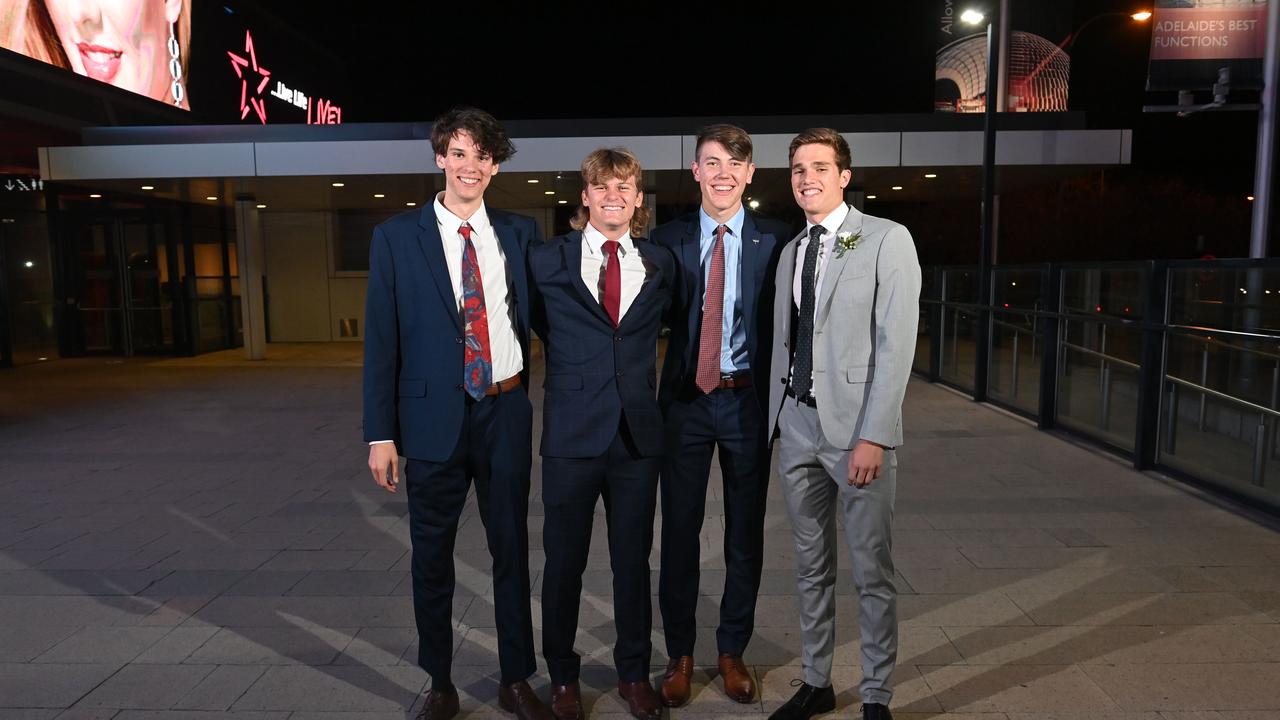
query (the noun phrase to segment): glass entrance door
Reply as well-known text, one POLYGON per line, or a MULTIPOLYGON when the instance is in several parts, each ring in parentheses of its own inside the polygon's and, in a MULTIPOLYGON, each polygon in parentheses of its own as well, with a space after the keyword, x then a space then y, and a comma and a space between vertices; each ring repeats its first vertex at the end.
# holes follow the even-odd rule
POLYGON ((76 224, 73 232, 78 264, 78 312, 85 353, 124 355, 172 353, 173 349, 172 300, 167 286, 162 224, 148 222, 141 215, 109 218, 95 218, 76 224))

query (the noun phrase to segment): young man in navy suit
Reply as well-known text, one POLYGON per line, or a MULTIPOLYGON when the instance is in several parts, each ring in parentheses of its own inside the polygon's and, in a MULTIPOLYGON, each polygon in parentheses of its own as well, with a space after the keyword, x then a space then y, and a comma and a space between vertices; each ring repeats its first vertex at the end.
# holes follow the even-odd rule
POLYGON ((675 708, 689 701, 696 630, 695 614, 699 591, 700 537, 713 450, 719 450, 726 521, 723 545, 726 572, 717 631, 718 666, 726 694, 736 702, 751 703, 755 696, 755 683, 742 658, 752 634, 762 567, 765 505, 771 463, 764 423, 772 334, 773 283, 780 250, 790 237, 784 224, 751 215, 743 206, 743 195, 753 176, 752 141, 744 129, 721 123, 699 131, 691 170, 702 192, 699 209, 654 230, 653 240, 671 251, 677 263, 676 289, 668 321, 672 331, 665 358, 659 401, 665 418, 665 447, 661 477, 662 539, 659 597, 670 661, 660 689, 664 704, 675 708))
POLYGON ((530 274, 535 296, 534 327, 546 348, 546 373, 542 446, 545 567, 543 579, 543 649, 552 683, 552 710, 562 720, 584 718, 579 685, 580 658, 574 650, 583 574, 586 567, 597 500, 603 496, 613 577, 613 602, 617 635, 614 655, 619 691, 633 716, 642 720, 657 720, 663 709, 649 678, 651 616, 649 570, 663 422, 655 396, 656 343, 662 316, 669 304, 675 269, 669 252, 639 237, 646 227, 641 165, 631 151, 601 148, 584 159, 582 205, 572 222, 575 231, 530 249, 530 274))
POLYGON ((528 377, 529 309, 526 264, 528 247, 540 238, 533 220, 485 207, 483 194, 502 163, 516 151, 503 129, 490 114, 472 108, 454 109, 436 120, 431 137, 436 163, 444 173, 445 189, 423 208, 399 214, 375 228, 370 252, 363 384, 365 440, 370 443, 369 467, 377 484, 394 493, 400 482, 397 452, 405 457, 412 552, 413 601, 419 638, 418 663, 432 678, 419 718, 445 720, 459 713, 458 695, 450 677, 454 644, 451 616, 455 582, 453 551, 459 518, 472 482, 492 558, 498 647, 501 670, 500 705, 523 720, 552 717, 526 682, 536 669, 531 621, 527 523, 531 460, 532 408, 525 388, 528 377))

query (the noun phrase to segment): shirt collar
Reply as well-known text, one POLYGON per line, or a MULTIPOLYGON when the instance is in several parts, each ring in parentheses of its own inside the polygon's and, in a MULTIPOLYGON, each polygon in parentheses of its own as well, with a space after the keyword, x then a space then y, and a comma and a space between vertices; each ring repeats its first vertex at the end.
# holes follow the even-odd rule
MULTIPOLYGON (((738 211, 725 223, 731 236, 741 239, 745 218, 745 207, 740 205, 738 211)), ((702 239, 712 238, 715 230, 720 223, 711 218, 701 206, 698 211, 702 239)))
POLYGON ((489 221, 486 207, 483 202, 471 217, 465 220, 456 216, 444 206, 442 202, 443 192, 437 194, 433 204, 437 220, 442 229, 442 236, 446 234, 452 236, 458 234, 459 227, 465 222, 469 223, 475 232, 481 232, 489 229, 489 221))
MULTIPOLYGON (((603 257, 602 245, 608 239, 588 222, 583 231, 583 239, 586 247, 591 255, 603 257)), ((625 233, 618 241, 620 245, 619 253, 624 257, 634 249, 634 245, 629 233, 625 233)))
POLYGON ((843 225, 850 211, 850 206, 846 203, 842 203, 818 223, 806 222, 805 232, 807 236, 812 227, 816 225, 821 225, 825 230, 825 236, 831 236, 838 232, 839 228, 843 225))

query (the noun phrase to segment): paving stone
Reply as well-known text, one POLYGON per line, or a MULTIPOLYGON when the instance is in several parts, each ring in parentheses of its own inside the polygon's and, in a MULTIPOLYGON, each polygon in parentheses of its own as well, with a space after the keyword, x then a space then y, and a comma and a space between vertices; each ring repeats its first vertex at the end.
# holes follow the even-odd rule
POLYGON ((61 664, 78 663, 125 665, 157 643, 170 632, 170 628, 158 627, 123 627, 114 626, 85 628, 68 637, 36 658, 32 662, 61 664))
POLYGON ((84 706, 127 709, 149 709, 160 710, 172 708, 214 670, 213 666, 133 664, 125 666, 87 695, 81 702, 84 706))
POLYGON ((44 665, 17 663, 0 663, 0 697, 5 707, 20 708, 67 708, 96 687, 119 669, 119 665, 96 665, 86 664, 44 665))
POLYGON ((285 666, 270 668, 233 706, 233 710, 360 711, 403 711, 411 706, 426 684, 425 674, 419 668, 385 667, 375 669, 345 666, 327 666, 322 668, 285 666))
POLYGON ((186 659, 186 663, 204 665, 325 665, 331 663, 347 646, 356 633, 356 629, 252 627, 227 627, 221 629, 186 659))
POLYGON ((183 709, 200 710, 227 710, 267 671, 265 666, 226 665, 216 668, 203 679, 192 691, 181 699, 174 707, 183 709))

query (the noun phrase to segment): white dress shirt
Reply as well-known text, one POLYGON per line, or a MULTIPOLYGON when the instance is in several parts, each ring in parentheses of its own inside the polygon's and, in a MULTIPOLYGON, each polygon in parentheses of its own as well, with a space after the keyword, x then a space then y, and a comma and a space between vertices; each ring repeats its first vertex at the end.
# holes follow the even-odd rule
MULTIPOLYGON (((618 255, 620 266, 621 289, 619 307, 619 322, 623 318, 642 288, 646 275, 645 263, 628 232, 618 239, 619 244, 618 255)), ((583 231, 581 269, 583 281, 587 288, 593 292, 599 302, 603 305, 606 254, 603 250, 603 245, 608 239, 589 223, 583 231)))
POLYGON ((809 243, 809 233, 814 225, 821 225, 825 231, 821 236, 818 262, 816 267, 815 298, 820 297, 826 268, 831 257, 836 235, 848 216, 851 207, 843 202, 819 223, 806 222, 804 234, 799 244, 793 281, 793 298, 797 309, 801 303, 801 280, 803 272, 804 259, 809 243))
MULTIPOLYGON (((516 375, 523 369, 523 356, 515 330, 507 280, 508 276, 505 257, 495 231, 490 223, 483 203, 471 217, 465 220, 457 217, 442 204, 440 192, 433 203, 453 292, 460 318, 463 306, 462 265, 464 242, 459 230, 464 221, 472 226, 472 241, 477 255, 488 323, 493 382, 499 382, 516 375)), ((392 442, 392 440, 370 441, 370 445, 392 442)), ((460 367, 458 380, 462 381, 462 371, 460 367)))
POLYGON ((494 382, 502 381, 518 374, 523 368, 523 356, 515 330, 509 293, 507 264, 500 243, 490 222, 483 202, 473 215, 465 220, 457 217, 441 203, 442 192, 434 200, 434 209, 457 308, 460 315, 463 307, 462 266, 464 243, 458 228, 466 221, 472 228, 472 241, 477 254, 489 328, 489 343, 494 382))
MULTIPOLYGON (((809 231, 816 225, 820 225, 825 229, 820 238, 819 258, 815 269, 816 276, 815 287, 815 300, 821 296, 822 284, 826 274, 826 269, 832 253, 837 232, 846 219, 851 207, 843 202, 819 223, 806 222, 805 233, 798 246, 793 279, 793 299, 797 310, 801 305, 801 282, 803 275, 804 258, 809 244, 809 231)), ((814 312, 816 321, 817 303, 815 302, 814 312)), ((790 370, 794 376, 794 363, 790 370)), ((810 395, 816 395, 812 389, 810 395)))

